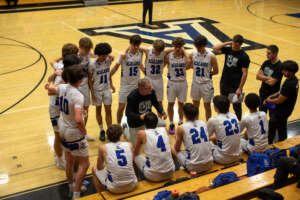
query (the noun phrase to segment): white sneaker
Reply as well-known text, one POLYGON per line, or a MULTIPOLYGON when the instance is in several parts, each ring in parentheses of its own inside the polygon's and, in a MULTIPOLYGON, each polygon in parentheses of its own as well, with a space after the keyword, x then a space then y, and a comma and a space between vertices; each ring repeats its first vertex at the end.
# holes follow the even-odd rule
POLYGON ((95 141, 95 138, 93 136, 87 135, 86 136, 87 141, 95 141))

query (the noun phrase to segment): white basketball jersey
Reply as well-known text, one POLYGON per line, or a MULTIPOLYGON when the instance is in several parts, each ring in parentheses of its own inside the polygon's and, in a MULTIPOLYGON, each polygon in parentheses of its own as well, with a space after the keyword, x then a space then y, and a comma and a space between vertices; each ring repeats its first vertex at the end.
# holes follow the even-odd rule
POLYGON ((162 78, 164 64, 164 60, 165 54, 163 50, 157 57, 155 54, 153 47, 150 47, 149 50, 149 52, 146 59, 145 66, 145 75, 151 79, 155 79, 162 78))
POLYGON ((78 126, 75 120, 75 113, 74 108, 83 108, 83 104, 84 98, 82 94, 80 93, 78 89, 68 84, 60 84, 56 89, 57 93, 59 97, 59 103, 61 114, 60 116, 62 121, 66 127, 71 128, 77 128, 78 126))
POLYGON ((210 147, 209 139, 207 130, 206 125, 203 121, 198 120, 193 121, 193 122, 189 121, 183 124, 182 126, 185 132, 183 138, 184 147, 188 154, 187 157, 188 163, 191 164, 196 165, 202 163, 206 163, 213 160, 212 153, 210 147))
POLYGON ((128 52, 125 59, 120 59, 122 58, 122 54, 120 54, 120 55, 117 62, 119 64, 121 64, 121 86, 124 85, 137 85, 138 81, 140 77, 140 73, 139 66, 141 65, 142 61, 142 52, 139 51, 135 54, 133 54, 128 52))
POLYGON ((216 117, 210 118, 207 124, 208 132, 209 130, 209 135, 213 134, 215 131, 216 135, 218 149, 217 150, 221 153, 225 155, 228 155, 239 156, 241 152, 240 139, 240 135, 239 122, 235 114, 229 112, 226 114, 218 114, 216 117))
POLYGON ((81 56, 78 52, 78 56, 80 59, 81 60, 80 65, 83 69, 84 73, 84 76, 80 85, 79 84, 79 88, 88 88, 88 68, 90 61, 90 54, 89 54, 85 56, 81 56))
POLYGON ((136 178, 133 166, 133 156, 128 142, 119 142, 115 143, 110 143, 106 144, 106 149, 107 153, 106 158, 106 163, 107 169, 109 173, 108 178, 109 182, 110 180, 114 186, 119 186, 128 184, 136 181, 136 178))
POLYGON ((186 80, 186 60, 185 56, 182 56, 182 58, 179 58, 179 59, 175 57, 174 52, 171 52, 169 55, 169 61, 168 72, 168 76, 169 80, 174 81, 182 81, 186 80))
POLYGON ((212 80, 211 73, 212 69, 211 62, 211 57, 213 54, 213 53, 207 50, 206 50, 204 54, 200 54, 198 51, 194 51, 192 55, 193 69, 194 67, 193 76, 193 82, 200 83, 198 84, 202 83, 207 82, 212 80))
POLYGON ((110 66, 112 62, 111 58, 107 57, 105 61, 101 62, 97 59, 96 59, 90 63, 89 68, 89 72, 93 74, 93 89, 96 91, 103 91, 110 88, 110 79, 109 81, 110 75, 110 66))
MULTIPOLYGON (((58 96, 50 96, 50 105, 58 106, 59 105, 58 96)), ((55 70, 63 70, 64 68, 63 62, 62 60, 60 61, 59 62, 54 64, 54 66, 53 66, 55 70)), ((61 83, 63 80, 61 75, 59 76, 57 75, 54 80, 53 83, 55 85, 61 83)))
POLYGON ((164 173, 169 172, 175 169, 171 153, 170 143, 169 138, 165 129, 165 128, 162 127, 158 127, 154 129, 147 129, 145 130, 146 134, 146 143, 144 147, 144 151, 146 156, 147 161, 146 162, 146 167, 148 167, 150 171, 164 173))
POLYGON ((256 151, 263 151, 268 145, 268 122, 266 113, 261 111, 251 113, 243 118, 240 123, 240 127, 241 131, 242 132, 244 128, 247 128, 248 140, 249 141, 248 146, 250 146, 250 149, 254 149, 256 151))

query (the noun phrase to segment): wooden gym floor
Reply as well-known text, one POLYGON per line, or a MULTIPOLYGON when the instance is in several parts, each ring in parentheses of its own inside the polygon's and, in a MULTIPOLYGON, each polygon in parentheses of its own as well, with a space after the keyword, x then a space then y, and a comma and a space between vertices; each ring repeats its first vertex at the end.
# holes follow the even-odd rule
MULTIPOLYGON (((227 40, 237 33, 241 34, 248 40, 245 46, 250 57, 251 61, 248 78, 244 89, 245 93, 258 92, 261 83, 255 80, 255 76, 261 64, 266 58, 266 52, 265 45, 274 44, 278 45, 280 49, 279 55, 281 60, 293 59, 300 65, 299 53, 300 49, 300 18, 298 18, 300 11, 300 1, 296 0, 285 1, 277 0, 220 0, 182 0, 180 1, 168 1, 154 2, 154 21, 159 23, 152 27, 140 28, 142 5, 139 1, 120 4, 101 6, 70 8, 71 7, 39 10, 39 6, 29 11, 16 8, 8 10, 0 8, 0 107, 0 131, 1 135, 0 146, 0 198, 8 198, 12 194, 65 180, 64 171, 57 169, 54 164, 53 141, 54 137, 48 114, 48 104, 49 98, 44 88, 47 78, 52 72, 49 62, 61 55, 61 48, 63 44, 71 42, 77 44, 81 37, 90 37, 95 45, 100 42, 109 42, 113 48, 113 55, 117 58, 119 53, 128 47, 128 35, 140 33, 147 43, 151 43, 152 39, 162 38, 169 44, 173 36, 183 36, 187 42, 187 47, 192 47, 191 38, 200 33, 206 35, 212 45, 227 40)), ((95 108, 91 105, 87 127, 89 134, 97 138, 99 131, 95 116, 95 108)), ((215 94, 219 94, 219 83, 224 61, 224 55, 217 56, 219 62, 220 74, 214 77, 215 94)), ((97 153, 97 148, 101 142, 89 142, 89 147, 91 166, 95 164, 97 153)), ((118 93, 113 95, 113 122, 116 122, 116 111, 118 103, 118 93)), ((295 109, 289 121, 300 119, 299 97, 295 109)), ((118 92, 119 85, 120 69, 113 79, 118 92)), ((202 120, 205 120, 203 105, 201 104, 200 115, 202 120)), ((191 85, 192 70, 188 71, 189 89, 191 85)), ((243 115, 248 111, 244 105, 243 115)), ((168 101, 163 101, 165 108, 168 101)), ((143 47, 151 44, 143 43, 143 47)), ((188 96, 188 101, 192 100, 188 96)))

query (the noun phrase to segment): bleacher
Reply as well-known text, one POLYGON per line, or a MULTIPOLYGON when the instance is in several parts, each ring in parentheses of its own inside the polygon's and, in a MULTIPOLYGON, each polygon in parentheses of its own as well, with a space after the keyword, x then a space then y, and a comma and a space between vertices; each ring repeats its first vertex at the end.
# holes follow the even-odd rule
MULTIPOLYGON (((238 177, 243 177, 239 181, 206 191, 197 195, 204 200, 216 199, 221 200, 243 197, 242 200, 247 195, 252 193, 258 190, 272 185, 274 181, 274 176, 276 169, 273 169, 251 177, 244 177, 247 173, 247 166, 245 162, 242 162, 227 166, 215 164, 211 170, 194 178, 170 186, 164 187, 163 186, 166 182, 155 183, 145 180, 138 182, 137 187, 133 192, 119 195, 113 194, 107 191, 103 191, 100 195, 97 193, 79 199, 82 200, 114 200, 120 199, 143 200, 152 200, 155 195, 160 191, 165 190, 178 190, 180 194, 187 192, 193 192, 202 187, 210 186, 210 183, 218 174, 232 171, 236 173, 238 177)), ((286 199, 300 200, 300 191, 294 183, 278 190, 277 191, 287 197, 286 199), (288 196, 285 192, 288 191, 288 196)), ((284 141, 271 145, 270 148, 275 147, 283 149, 288 149, 300 143, 300 136, 295 136, 297 137, 290 138, 284 141)), ((185 170, 179 170, 175 172, 173 179, 184 177, 191 177, 185 170)), ((243 160, 247 161, 247 156, 243 153, 243 160)))

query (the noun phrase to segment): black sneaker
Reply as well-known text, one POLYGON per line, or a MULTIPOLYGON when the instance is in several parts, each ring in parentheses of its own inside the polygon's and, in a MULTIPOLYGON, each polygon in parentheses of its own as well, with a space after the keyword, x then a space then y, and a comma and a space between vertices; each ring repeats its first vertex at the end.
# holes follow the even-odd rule
POLYGON ((106 131, 102 130, 100 132, 99 140, 103 142, 105 141, 105 132, 106 131))
POLYGON ((170 135, 174 135, 175 133, 175 125, 173 123, 169 125, 169 128, 168 132, 170 135))

